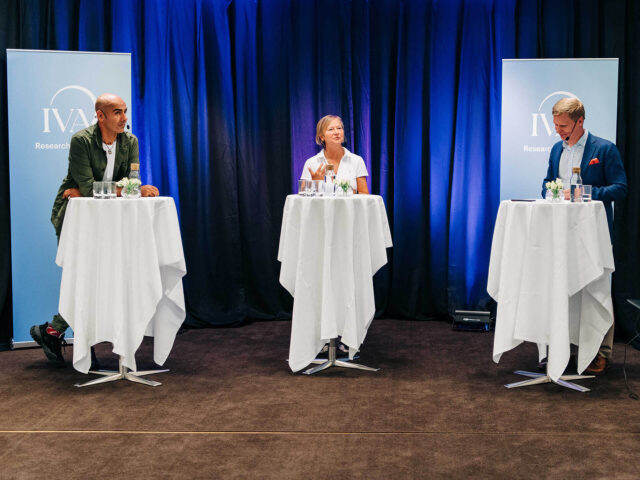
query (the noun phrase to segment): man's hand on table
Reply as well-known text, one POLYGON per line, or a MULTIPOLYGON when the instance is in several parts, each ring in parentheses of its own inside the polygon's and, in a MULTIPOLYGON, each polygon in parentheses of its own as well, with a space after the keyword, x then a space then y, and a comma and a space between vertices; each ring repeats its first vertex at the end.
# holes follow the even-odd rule
POLYGON ((143 197, 154 197, 159 196, 159 192, 157 188, 155 186, 149 185, 144 185, 140 187, 141 195, 143 197))
MULTIPOLYGON (((155 186, 149 185, 144 185, 140 187, 141 195, 143 197, 154 197, 159 196, 159 191, 155 186)), ((71 188, 64 191, 63 196, 64 199, 72 198, 77 197, 83 197, 78 188, 71 188)), ((117 187, 117 196, 121 196, 122 187, 117 187)))
POLYGON ((68 188, 70 189, 66 189, 63 193, 63 199, 65 199, 77 197, 82 197, 82 195, 79 189, 77 188, 68 188))

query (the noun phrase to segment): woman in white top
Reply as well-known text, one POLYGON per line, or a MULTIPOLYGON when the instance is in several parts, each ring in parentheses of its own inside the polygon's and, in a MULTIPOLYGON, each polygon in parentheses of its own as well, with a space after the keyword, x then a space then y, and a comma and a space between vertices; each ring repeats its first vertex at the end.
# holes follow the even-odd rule
MULTIPOLYGON (((305 163, 301 177, 302 180, 323 180, 327 164, 334 165, 334 172, 336 172, 336 181, 349 180, 353 189, 356 193, 369 194, 366 178, 368 174, 364 161, 361 157, 350 152, 342 146, 344 142, 344 126, 340 117, 333 115, 327 115, 317 123, 316 132, 316 143, 324 148, 316 155, 308 159, 305 163)), ((347 346, 340 342, 338 348, 340 353, 347 355, 349 350, 347 346)), ((328 344, 322 349, 321 354, 327 353, 328 349, 328 344)))
POLYGON ((316 129, 316 143, 324 148, 323 150, 306 161, 300 179, 305 180, 323 180, 327 164, 334 165, 334 172, 336 172, 336 181, 349 180, 353 189, 358 193, 369 194, 366 178, 368 174, 364 161, 361 157, 350 152, 342 146, 344 142, 344 126, 340 117, 333 115, 327 115, 318 122, 316 129))

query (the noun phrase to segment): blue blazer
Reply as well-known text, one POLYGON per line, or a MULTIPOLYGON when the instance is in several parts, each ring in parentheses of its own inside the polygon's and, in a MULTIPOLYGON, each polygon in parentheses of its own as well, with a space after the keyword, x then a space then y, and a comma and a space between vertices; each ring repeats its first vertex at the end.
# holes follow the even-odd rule
MULTIPOLYGON (((602 201, 605 207, 610 233, 612 233, 612 223, 613 219, 612 202, 621 200, 627 195, 627 178, 619 151, 613 143, 589 133, 587 139, 580 167, 583 184, 592 186, 592 199, 602 201)), ((559 141, 552 147, 547 174, 542 184, 542 198, 546 195, 546 182, 554 180, 558 177, 559 163, 563 148, 563 142, 559 141)))

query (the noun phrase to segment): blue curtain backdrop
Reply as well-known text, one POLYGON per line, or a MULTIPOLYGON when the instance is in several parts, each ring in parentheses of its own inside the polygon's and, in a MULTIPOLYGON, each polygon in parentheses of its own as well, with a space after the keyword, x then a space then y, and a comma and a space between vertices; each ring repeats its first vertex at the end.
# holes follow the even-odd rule
POLYGON ((474 308, 485 305, 489 251, 498 199, 502 58, 571 57, 621 57, 618 143, 626 164, 632 192, 625 205, 616 205, 617 255, 628 263, 616 281, 627 296, 640 296, 633 274, 640 264, 631 245, 638 245, 638 195, 633 191, 637 182, 638 126, 639 8, 637 2, 621 0, 523 0, 164 0, 6 0, 0 7, 1 86, 0 209, 1 244, 0 301, 4 302, 6 319, 10 301, 6 87, 6 48, 132 52, 134 109, 144 179, 175 199, 179 209, 188 273, 185 283, 189 325, 230 325, 253 319, 287 318, 293 301, 278 283, 279 265, 276 260, 284 197, 292 192, 305 159, 316 153, 315 124, 321 116, 331 113, 343 116, 348 148, 364 157, 370 173, 369 189, 385 198, 394 242, 389 264, 375 278, 378 313, 418 319, 444 316, 453 308, 474 308))

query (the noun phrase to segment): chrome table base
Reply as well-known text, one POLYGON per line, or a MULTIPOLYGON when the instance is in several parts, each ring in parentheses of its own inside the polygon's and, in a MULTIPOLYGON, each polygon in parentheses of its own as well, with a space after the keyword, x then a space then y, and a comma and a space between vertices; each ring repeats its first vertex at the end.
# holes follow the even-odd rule
POLYGON ((120 380, 126 380, 150 386, 158 386, 162 383, 155 381, 142 378, 142 376, 160 373, 168 372, 169 369, 140 371, 133 372, 123 365, 122 360, 122 357, 119 358, 119 371, 107 371, 103 370, 93 371, 89 371, 89 373, 94 374, 101 375, 102 377, 83 383, 78 383, 74 385, 77 387, 83 387, 120 380))
POLYGON ((337 360, 335 339, 330 339, 330 343, 328 353, 328 359, 315 359, 310 363, 319 365, 304 371, 303 374, 310 375, 320 372, 334 366, 356 369, 371 371, 379 371, 379 368, 374 368, 354 363, 348 360, 337 360))
POLYGON ((585 393, 591 390, 571 382, 570 380, 576 380, 590 378, 594 378, 594 375, 563 375, 556 381, 552 380, 546 373, 537 373, 519 370, 513 373, 531 378, 530 379, 505 385, 506 388, 514 388, 540 384, 549 383, 555 383, 564 387, 585 393))

